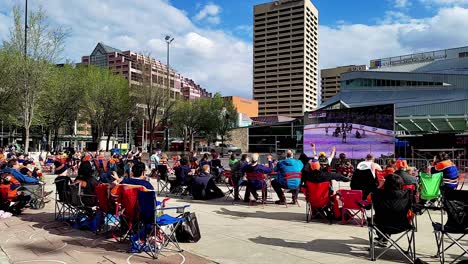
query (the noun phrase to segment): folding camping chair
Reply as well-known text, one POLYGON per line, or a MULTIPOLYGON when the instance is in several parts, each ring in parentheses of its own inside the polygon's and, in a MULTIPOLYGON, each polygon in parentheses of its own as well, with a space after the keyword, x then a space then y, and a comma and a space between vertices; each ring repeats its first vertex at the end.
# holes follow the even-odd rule
MULTIPOLYGON (((285 179, 287 183, 287 187, 289 187, 285 189, 292 193, 292 195, 296 195, 296 204, 300 207, 298 200, 298 196, 300 191, 300 186, 301 182, 302 174, 301 172, 289 172, 285 174, 285 179)), ((285 202, 286 207, 287 209, 287 202, 285 202)))
POLYGON ((306 221, 310 223, 310 219, 314 218, 318 215, 324 219, 328 219, 330 224, 332 223, 333 202, 330 196, 330 182, 314 183, 310 182, 306 182, 306 221))
POLYGON ((56 187, 55 198, 55 213, 54 213, 56 221, 65 221, 71 219, 75 215, 76 211, 74 207, 71 202, 71 194, 70 187, 71 179, 67 176, 59 176, 55 178, 54 183, 56 187))
POLYGON ((375 175, 378 183, 378 187, 376 187, 380 189, 384 187, 383 186, 385 181, 386 176, 387 176, 392 173, 391 172, 387 170, 375 170, 375 175))
POLYGON ((45 206, 46 201, 45 196, 45 183, 41 182, 40 182, 36 184, 22 184, 20 189, 18 190, 28 195, 32 196, 31 197, 29 204, 32 209, 43 209, 45 206))
POLYGON ((73 209, 73 215, 69 220, 74 223, 77 224, 81 223, 94 217, 94 212, 93 207, 96 206, 96 195, 91 195, 83 194, 82 187, 81 189, 81 184, 75 184, 69 185, 70 191, 70 204, 73 209))
POLYGON ((159 203, 156 199, 156 193, 153 191, 138 191, 138 202, 140 211, 139 216, 142 227, 138 233, 137 238, 143 245, 140 249, 141 251, 145 251, 151 256, 156 259, 161 252, 165 249, 172 250, 167 247, 171 244, 177 249, 175 251, 180 253, 183 252, 179 245, 175 235, 175 232, 186 219, 183 217, 185 209, 189 207, 189 205, 174 207, 169 207, 159 208, 159 203), (162 213, 168 210, 176 210, 177 216, 175 217, 162 213))
POLYGON ((362 190, 346 190, 342 189, 337 192, 339 196, 342 203, 341 213, 342 217, 342 224, 346 224, 352 221, 359 225, 363 226, 366 220, 365 218, 366 210, 360 206, 360 202, 362 202, 362 190))
MULTIPOLYGON (((247 183, 247 185, 249 185, 254 188, 256 189, 251 191, 257 192, 255 191, 260 190, 261 190, 262 200, 261 199, 263 208, 266 203, 267 195, 267 184, 265 180, 265 176, 263 173, 259 172, 253 172, 249 173, 246 173, 247 183)), ((249 199, 249 206, 250 206, 257 200, 253 200, 249 199)), ((246 187, 246 190, 250 188, 246 187)))
POLYGON ((368 220, 368 226, 370 249, 370 260, 374 261, 378 259, 386 253, 392 248, 394 248, 411 263, 414 263, 416 259, 415 244, 415 228, 412 217, 408 217, 412 208, 412 201, 411 192, 407 190, 396 191, 396 195, 380 190, 378 190, 372 194, 372 203, 370 220, 368 220), (382 239, 379 241, 387 241, 388 245, 384 246, 382 252, 376 257, 376 242, 374 238, 376 235, 382 239), (406 238, 408 246, 406 250, 400 245, 397 243, 404 238, 406 238), (390 235, 397 235, 398 233, 397 239, 392 239, 390 235), (374 209, 376 214, 377 218, 376 220, 374 216, 374 209))
POLYGON ((110 227, 118 226, 118 215, 117 206, 111 201, 110 196, 110 184, 98 184, 95 189, 97 200, 97 207, 96 212, 99 217, 99 221, 97 230, 96 228, 96 233, 100 233, 101 231, 106 234, 110 231, 110 227))
POLYGON ((116 217, 119 220, 112 232, 112 235, 115 240, 119 242, 123 242, 134 233, 134 229, 138 227, 136 224, 138 219, 138 191, 144 191, 147 189, 145 187, 137 185, 128 185, 124 184, 122 185, 118 185, 115 190, 112 191, 111 194, 115 201, 116 207, 116 217))
POLYGON ((352 190, 362 190, 363 197, 361 198, 366 201, 368 195, 377 189, 378 184, 377 181, 372 173, 373 172, 369 169, 363 170, 356 169, 354 173, 352 178, 351 179, 350 186, 352 190))
MULTIPOLYGON (((468 233, 468 191, 464 190, 454 190, 446 189, 441 198, 441 218, 440 222, 432 222, 433 227, 438 250, 436 255, 439 259, 441 263, 445 263, 445 253, 452 247, 456 245, 462 252, 462 254, 456 257, 451 263, 455 263, 468 253, 468 249, 467 245, 460 242, 468 233), (447 220, 444 225, 444 210, 447 214, 447 220), (448 240, 450 244, 445 247, 445 240, 448 240)), ((467 261, 468 258, 465 257, 464 261, 467 261)))
POLYGON ((425 203, 421 210, 420 214, 423 214, 426 210, 431 219, 430 210, 434 209, 438 209, 440 203, 439 199, 441 194, 440 187, 442 182, 443 174, 442 172, 433 174, 423 173, 425 172, 419 172, 420 188, 420 201, 425 203))
POLYGON ((166 195, 170 193, 169 185, 168 180, 168 170, 167 165, 163 165, 161 164, 157 166, 157 189, 158 195, 161 195, 163 193, 166 195))
POLYGON ((233 179, 232 174, 230 170, 225 170, 223 171, 224 181, 223 181, 227 189, 227 190, 225 193, 225 200, 228 200, 230 196, 231 197, 234 199, 235 199, 234 194, 234 189, 236 185, 235 184, 233 179))

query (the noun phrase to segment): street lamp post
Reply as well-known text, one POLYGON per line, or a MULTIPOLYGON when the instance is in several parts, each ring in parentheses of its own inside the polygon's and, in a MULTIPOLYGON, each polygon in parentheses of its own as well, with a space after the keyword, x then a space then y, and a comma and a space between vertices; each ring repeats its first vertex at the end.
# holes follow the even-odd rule
MULTIPOLYGON (((165 40, 167 44, 167 92, 169 93, 169 97, 171 95, 170 82, 170 45, 174 40, 174 38, 168 35, 166 35, 165 38, 165 40)), ((168 151, 169 149, 169 140, 168 129, 166 125, 165 130, 165 151, 168 151)), ((184 148, 185 150, 185 145, 184 148)))

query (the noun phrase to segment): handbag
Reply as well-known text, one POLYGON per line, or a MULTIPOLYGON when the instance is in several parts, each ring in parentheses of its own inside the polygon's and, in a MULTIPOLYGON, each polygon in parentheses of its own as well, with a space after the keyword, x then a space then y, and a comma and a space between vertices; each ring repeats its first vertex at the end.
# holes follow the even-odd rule
POLYGON ((181 223, 176 231, 176 238, 178 242, 187 243, 194 243, 198 242, 201 238, 200 228, 199 227, 197 218, 195 214, 195 213, 186 212, 183 217, 185 218, 185 221, 181 223))

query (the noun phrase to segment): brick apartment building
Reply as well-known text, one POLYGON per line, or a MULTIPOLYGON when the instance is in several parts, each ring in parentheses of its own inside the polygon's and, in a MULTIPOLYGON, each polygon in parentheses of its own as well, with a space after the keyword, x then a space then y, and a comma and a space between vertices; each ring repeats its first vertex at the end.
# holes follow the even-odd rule
MULTIPOLYGON (((142 54, 130 51, 122 51, 99 42, 89 56, 83 56, 81 60, 81 65, 93 65, 107 67, 113 72, 124 76, 128 80, 130 85, 137 85, 141 83, 142 79, 142 69, 146 66, 151 65, 151 75, 150 82, 167 88, 167 66, 160 61, 142 54)), ((175 98, 179 95, 188 100, 204 97, 211 97, 213 95, 192 80, 181 75, 171 68, 170 71, 169 85, 171 90, 171 97, 175 98)))

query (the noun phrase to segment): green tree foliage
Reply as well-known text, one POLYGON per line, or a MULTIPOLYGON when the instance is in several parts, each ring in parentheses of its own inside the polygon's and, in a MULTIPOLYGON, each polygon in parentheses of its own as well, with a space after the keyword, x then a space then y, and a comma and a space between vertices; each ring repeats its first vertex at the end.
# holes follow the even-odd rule
POLYGON ((50 70, 50 74, 48 80, 48 84, 45 88, 44 95, 39 99, 40 109, 39 115, 42 123, 48 134, 53 133, 54 135, 54 144, 55 148, 58 148, 58 138, 60 129, 68 126, 78 119, 79 112, 83 104, 84 95, 80 85, 82 75, 80 69, 76 69, 71 65, 67 64, 62 67, 54 67, 50 70))
POLYGON ((104 133, 107 137, 107 149, 109 149, 109 141, 119 124, 125 123, 131 112, 134 103, 129 95, 128 82, 125 78, 111 73, 108 69, 91 66, 80 69, 83 71, 83 78, 81 82, 82 89, 85 93, 83 116, 87 116, 87 120, 91 125, 93 143, 98 143, 104 133))
POLYGON ((231 101, 225 101, 220 94, 215 94, 214 98, 205 98, 192 101, 182 101, 178 103, 175 109, 173 118, 171 120, 175 129, 184 135, 184 139, 188 139, 190 143, 190 150, 193 151, 193 137, 197 134, 205 136, 209 142, 215 142, 220 138, 222 143, 230 138, 230 130, 235 127, 237 118, 237 112, 231 101))
POLYGON ((17 5, 13 10, 14 24, 10 31, 10 39, 3 42, 3 47, 5 51, 15 54, 21 54, 17 58, 18 67, 15 72, 15 76, 19 78, 11 83, 16 86, 15 90, 22 97, 19 102, 20 112, 20 119, 25 132, 25 151, 28 152, 29 148, 29 133, 39 107, 39 103, 40 97, 44 94, 44 90, 48 83, 48 79, 51 72, 51 68, 50 64, 56 63, 63 49, 67 33, 62 27, 52 28, 47 22, 47 17, 44 11, 40 8, 27 14, 28 16, 28 42, 26 46, 26 54, 24 50, 25 45, 24 36, 23 12, 17 5))

